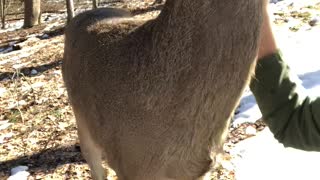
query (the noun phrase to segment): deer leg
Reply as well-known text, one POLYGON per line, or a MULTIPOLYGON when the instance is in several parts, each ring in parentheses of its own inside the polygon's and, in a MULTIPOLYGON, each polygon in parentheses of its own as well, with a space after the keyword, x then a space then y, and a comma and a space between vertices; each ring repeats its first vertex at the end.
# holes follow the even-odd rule
POLYGON ((87 130, 86 127, 81 127, 80 123, 78 123, 78 134, 80 142, 81 152, 83 156, 87 162, 90 168, 93 180, 103 180, 104 178, 104 171, 102 165, 102 150, 95 144, 87 130))

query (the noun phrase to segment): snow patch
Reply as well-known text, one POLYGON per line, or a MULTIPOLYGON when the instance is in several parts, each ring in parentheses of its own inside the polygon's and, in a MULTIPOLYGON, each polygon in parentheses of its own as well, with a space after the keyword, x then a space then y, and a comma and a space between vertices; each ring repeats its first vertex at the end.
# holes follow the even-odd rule
POLYGON ((3 120, 5 121, 0 121, 0 130, 3 130, 7 128, 11 125, 13 124, 8 122, 10 121, 8 120, 3 120))
MULTIPOLYGON (((308 152, 285 147, 275 139, 273 135, 267 127, 263 131, 258 133, 254 136, 238 143, 230 152, 232 159, 232 163, 235 168, 235 179, 240 180, 285 180, 283 179, 298 180, 304 179, 311 180, 319 179, 319 172, 318 163, 320 160, 320 152, 308 152)), ((307 24, 301 28, 296 32, 289 31, 288 28, 298 23, 291 18, 287 24, 283 26, 273 26, 275 35, 279 49, 282 50, 283 58, 288 64, 291 70, 293 80, 304 89, 305 93, 310 97, 320 97, 320 62, 318 41, 320 43, 320 27, 316 26, 312 27, 307 24)), ((235 126, 245 122, 254 122, 262 117, 254 97, 248 89, 242 97, 239 108, 232 125, 235 126)), ((269 6, 271 14, 278 11, 289 11, 288 6, 292 8, 290 11, 304 7, 307 5, 312 5, 319 2, 319 0, 308 0, 304 1, 284 0, 280 2, 274 0, 269 6)))
POLYGON ((266 128, 256 136, 238 143, 236 147, 231 150, 232 162, 235 168, 235 174, 237 180, 276 180, 285 180, 283 179, 297 180, 306 179, 311 180, 315 180, 319 178, 318 167, 318 163, 320 160, 320 152, 309 152, 298 150, 291 148, 286 148, 276 140, 273 137, 273 135, 268 128, 266 128))
POLYGON ((16 167, 11 169, 11 176, 7 179, 10 180, 27 180, 29 175, 31 174, 28 171, 27 173, 28 167, 26 166, 18 166, 16 167))
MULTIPOLYGON (((275 34, 279 47, 283 55, 283 58, 289 66, 291 70, 290 78, 297 83, 297 85, 302 87, 308 96, 315 97, 319 97, 320 87, 320 66, 319 59, 320 61, 318 45, 312 43, 320 42, 320 28, 314 28, 308 32, 304 31, 298 32, 289 32, 283 29, 276 28, 275 34)), ((238 109, 239 113, 235 115, 232 125, 236 127, 240 124, 247 122, 254 122, 258 120, 262 117, 261 113, 257 105, 254 96, 248 89, 243 95, 241 99, 240 106, 238 109)))
POLYGON ((0 88, 0 97, 4 96, 4 94, 8 91, 4 88, 0 88))
POLYGON ((31 75, 35 75, 39 72, 37 70, 33 69, 31 71, 31 75))
MULTIPOLYGON (((0 136, 0 144, 4 144, 5 143, 7 139, 11 138, 14 134, 11 132, 0 136)), ((12 123, 7 123, 9 124, 8 128, 12 123)))

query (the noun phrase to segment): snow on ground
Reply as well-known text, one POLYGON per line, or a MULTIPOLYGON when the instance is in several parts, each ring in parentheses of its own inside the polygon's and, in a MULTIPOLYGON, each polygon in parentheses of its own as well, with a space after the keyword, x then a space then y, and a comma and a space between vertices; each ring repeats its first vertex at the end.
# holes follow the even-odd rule
MULTIPOLYGON (((319 44, 317 44, 320 40, 320 26, 305 31, 291 32, 284 28, 281 29, 275 28, 275 33, 279 48, 283 54, 283 58, 289 65, 292 70, 293 75, 299 76, 297 82, 306 89, 307 94, 311 96, 319 96, 320 88, 320 57, 319 44)), ((234 120, 233 125, 236 126, 244 122, 254 122, 262 117, 259 109, 251 92, 248 89, 244 94, 240 103, 240 107, 238 110, 240 113, 236 115, 234 120)))
MULTIPOLYGON (((232 161, 235 167, 235 176, 237 180, 285 180, 283 179, 298 180, 304 179, 311 180, 320 179, 318 164, 320 161, 320 152, 307 152, 290 148, 285 148, 274 138, 268 127, 256 136, 243 141, 236 145, 231 154, 234 158, 232 161)), ((288 25, 274 28, 275 34, 279 47, 283 54, 283 58, 289 65, 292 70, 298 77, 298 83, 306 89, 306 93, 310 96, 320 96, 320 57, 319 53, 320 31, 320 26, 311 27, 307 24, 297 32, 287 31, 292 24, 288 23, 288 25)), ((261 114, 257 106, 254 98, 250 91, 246 91, 242 98, 240 107, 238 110, 240 113, 236 115, 233 125, 236 126, 244 122, 254 122, 261 118, 261 114)), ((303 2, 309 5, 315 2, 320 2, 320 1, 309 0, 309 1, 299 1, 299 5, 303 2)), ((276 8, 283 8, 277 4, 270 7, 274 11, 279 10, 276 8)), ((288 1, 283 1, 280 3, 288 3, 288 1)), ((298 1, 289 1, 292 2, 298 2, 298 1)))
POLYGON ((319 173, 320 152, 307 152, 289 148, 284 148, 282 144, 277 143, 269 129, 267 128, 256 136, 241 142, 231 151, 231 155, 235 157, 232 161, 235 166, 235 174, 236 180, 315 180, 320 178, 319 173))
POLYGON ((27 176, 28 177, 30 173, 25 170, 28 170, 28 167, 26 166, 18 166, 16 167, 11 169, 11 176, 7 179, 10 180, 27 180, 27 176))
MULTIPOLYGON (((307 23, 297 32, 293 32, 288 29, 294 25, 289 23, 284 26, 274 26, 274 30, 276 38, 280 51, 281 50, 284 59, 289 65, 292 70, 293 74, 298 75, 299 79, 298 82, 300 82, 310 96, 319 96, 320 88, 320 53, 319 49, 320 35, 320 26, 310 27, 307 23)), ((236 115, 234 120, 233 125, 236 126, 244 122, 254 122, 261 118, 261 114, 253 96, 251 92, 248 89, 244 94, 241 101, 239 109, 240 113, 236 115)), ((282 8, 294 0, 289 0, 285 1, 282 1, 276 4, 270 6, 270 11, 273 12, 283 9, 282 8)), ((320 2, 320 0, 306 0, 304 4, 310 5, 320 2)), ((304 5, 300 1, 294 1, 298 5, 293 6, 297 8, 304 5)))
MULTIPOLYGON (((241 142, 232 150, 231 154, 234 158, 232 161, 235 167, 236 179, 241 180, 281 180, 286 179, 295 180, 306 179, 311 180, 320 178, 318 172, 318 167, 317 163, 320 162, 320 153, 312 152, 306 152, 289 148, 285 148, 274 139, 272 134, 267 128, 253 137, 241 142)), ((300 80, 301 85, 305 88, 308 94, 312 96, 319 96, 320 88, 320 58, 319 54, 320 30, 320 26, 312 27, 305 25, 297 32, 288 31, 289 27, 295 25, 296 21, 292 18, 286 26, 275 27, 275 35, 284 58, 291 68, 293 72, 297 74, 300 80)), ((240 113, 236 115, 233 124, 235 126, 244 122, 253 122, 261 118, 261 114, 252 94, 248 89, 243 96, 239 110, 240 113)), ((276 0, 272 0, 273 4, 270 5, 270 11, 286 11, 284 7, 290 4, 294 4, 294 8, 299 8, 305 4, 312 5, 320 0, 305 0, 301 1, 287 0, 282 1, 276 0)), ((18 169, 12 168, 12 176, 8 179, 20 179, 28 176, 27 167, 18 167, 18 169)), ((48 21, 65 18, 65 14, 61 15, 51 15, 43 14, 48 21)), ((5 31, 14 30, 22 26, 22 21, 18 21, 13 24, 8 24, 9 28, 5 31)), ((0 96, 4 93, 4 89, 0 87, 0 96)), ((0 145, 2 140, 3 142, 4 137, 0 137, 0 145)), ((8 126, 9 124, 0 127, 8 126)), ((315 18, 318 16, 316 13, 315 18)))

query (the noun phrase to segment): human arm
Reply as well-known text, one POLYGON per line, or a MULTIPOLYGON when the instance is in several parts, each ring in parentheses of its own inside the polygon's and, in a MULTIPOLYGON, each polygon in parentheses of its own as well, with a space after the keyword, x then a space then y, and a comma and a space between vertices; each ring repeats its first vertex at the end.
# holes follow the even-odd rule
POLYGON ((297 84, 292 77, 289 66, 282 60, 280 53, 276 52, 266 56, 258 61, 255 73, 255 77, 251 80, 250 88, 254 95, 263 116, 263 119, 273 133, 276 139, 277 139, 287 147, 293 147, 299 149, 311 151, 320 151, 320 97, 313 99, 305 95, 304 89, 298 88, 297 84))
POLYGON ((313 99, 305 95, 304 89, 298 88, 297 83, 294 79, 289 67, 283 59, 277 47, 273 34, 267 11, 267 0, 266 0, 264 20, 262 27, 260 45, 257 64, 255 74, 250 85, 251 90, 255 97, 264 119, 270 129, 274 134, 275 138, 277 139, 286 146, 312 151, 320 151, 320 97, 313 99))

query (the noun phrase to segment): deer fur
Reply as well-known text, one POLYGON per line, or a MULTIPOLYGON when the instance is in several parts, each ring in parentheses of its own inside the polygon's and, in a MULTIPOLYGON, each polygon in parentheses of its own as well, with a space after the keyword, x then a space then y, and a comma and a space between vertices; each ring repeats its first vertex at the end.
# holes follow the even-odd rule
POLYGON ((159 16, 146 22, 131 18, 129 13, 123 10, 107 8, 89 11, 79 15, 71 21, 66 30, 65 49, 62 70, 64 80, 76 118, 82 154, 90 166, 93 179, 103 179, 102 159, 106 160, 108 164, 116 173, 119 180, 189 180, 200 179, 212 166, 215 154, 219 151, 224 140, 231 117, 254 68, 262 18, 262 0, 167 0, 159 16))

